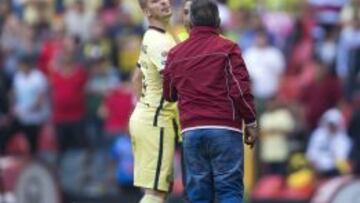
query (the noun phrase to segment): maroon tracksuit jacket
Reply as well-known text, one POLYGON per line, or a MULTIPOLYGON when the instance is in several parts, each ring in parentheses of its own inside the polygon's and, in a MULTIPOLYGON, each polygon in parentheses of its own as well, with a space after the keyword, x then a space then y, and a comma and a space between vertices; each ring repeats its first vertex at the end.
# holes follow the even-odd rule
POLYGON ((241 131, 243 119, 247 125, 256 122, 256 116, 252 93, 251 92, 249 75, 241 55, 238 45, 226 39, 222 38, 214 28, 208 27, 194 27, 191 31, 189 39, 179 44, 170 50, 163 74, 164 78, 163 83, 163 95, 165 100, 170 101, 178 101, 178 105, 180 113, 180 119, 183 131, 204 127, 223 128, 241 131))

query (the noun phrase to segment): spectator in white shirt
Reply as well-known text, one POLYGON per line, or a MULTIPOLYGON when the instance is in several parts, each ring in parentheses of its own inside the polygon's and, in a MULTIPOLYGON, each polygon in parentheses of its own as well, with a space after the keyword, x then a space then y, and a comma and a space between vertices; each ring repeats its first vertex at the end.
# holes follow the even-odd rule
POLYGON ((340 17, 340 13, 342 8, 349 0, 308 0, 308 3, 315 8, 316 14, 317 19, 320 24, 330 25, 334 25, 339 22, 340 17))
POLYGON ((65 18, 64 18, 67 31, 73 36, 77 37, 83 41, 88 40, 90 36, 90 32, 89 31, 94 24, 96 16, 94 12, 89 9, 87 9, 83 1, 85 0, 76 0, 73 4, 67 11, 65 14, 65 18))
POLYGON ((14 104, 13 108, 15 119, 13 129, 19 130, 25 134, 29 142, 31 151, 34 155, 37 149, 37 137, 39 133, 40 128, 48 118, 49 114, 49 108, 47 94, 47 82, 45 77, 43 73, 33 67, 34 57, 27 55, 20 58, 19 68, 16 73, 13 82, 14 104))
POLYGON ((244 59, 248 69, 251 80, 252 78, 253 93, 256 98, 262 100, 267 100, 273 97, 277 93, 280 80, 283 73, 285 69, 285 60, 282 52, 277 48, 269 45, 267 32, 263 30, 257 31, 255 42, 254 45, 245 51, 244 55, 244 59))
POLYGON ((346 171, 346 163, 348 159, 351 149, 352 143, 349 137, 346 132, 344 125, 344 119, 342 113, 337 109, 329 109, 323 116, 317 129, 315 129, 310 138, 309 144, 307 149, 306 156, 315 169, 321 176, 325 177, 329 177, 337 175, 346 171))
POLYGON ((347 98, 351 98, 354 92, 360 89, 359 77, 360 69, 359 70, 360 64, 360 60, 359 56, 360 52, 360 13, 357 18, 356 16, 348 26, 344 26, 341 32, 339 43, 337 51, 337 57, 336 72, 338 76, 342 79, 345 84, 346 88, 346 94, 347 98))

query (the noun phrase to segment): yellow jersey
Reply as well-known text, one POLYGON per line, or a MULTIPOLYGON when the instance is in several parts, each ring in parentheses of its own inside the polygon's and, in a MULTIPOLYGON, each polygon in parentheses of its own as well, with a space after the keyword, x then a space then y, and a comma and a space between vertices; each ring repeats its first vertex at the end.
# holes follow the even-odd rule
POLYGON ((178 115, 176 103, 166 102, 162 95, 163 90, 162 85, 162 78, 161 73, 165 66, 167 56, 170 49, 176 45, 176 41, 170 33, 158 28, 150 26, 148 30, 145 33, 143 37, 141 49, 137 66, 141 69, 143 77, 142 80, 142 91, 140 99, 133 113, 132 118, 142 123, 154 126, 165 127, 173 124, 173 120, 177 118, 178 115))

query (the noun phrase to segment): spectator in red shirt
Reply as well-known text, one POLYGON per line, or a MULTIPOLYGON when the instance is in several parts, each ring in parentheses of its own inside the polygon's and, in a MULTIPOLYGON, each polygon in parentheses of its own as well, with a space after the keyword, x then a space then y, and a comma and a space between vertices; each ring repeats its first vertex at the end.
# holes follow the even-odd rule
POLYGON ((108 135, 112 136, 116 136, 126 134, 128 134, 128 123, 129 119, 134 107, 136 99, 133 92, 126 83, 122 85, 119 85, 111 90, 105 97, 102 105, 99 110, 99 115, 105 119, 105 130, 108 135))
POLYGON ((314 129, 317 125, 320 118, 326 110, 336 106, 341 100, 342 96, 341 84, 339 79, 335 75, 330 73, 330 68, 325 65, 324 63, 317 59, 315 60, 316 76, 314 81, 305 88, 302 97, 302 102, 305 107, 305 112, 306 120, 310 129, 314 129))
POLYGON ((59 57, 50 75, 50 81, 52 90, 51 92, 53 111, 53 119, 56 129, 56 133, 58 137, 59 145, 61 151, 65 151, 70 148, 84 146, 84 138, 85 134, 84 129, 85 103, 85 91, 87 79, 87 74, 83 68, 77 63, 72 55, 62 53, 61 57, 59 57))
POLYGON ((47 40, 42 44, 39 56, 38 63, 40 70, 47 75, 48 75, 51 67, 51 63, 53 63, 56 55, 59 50, 61 50, 64 38, 65 32, 64 28, 62 24, 58 23, 53 26, 51 31, 50 38, 47 40))

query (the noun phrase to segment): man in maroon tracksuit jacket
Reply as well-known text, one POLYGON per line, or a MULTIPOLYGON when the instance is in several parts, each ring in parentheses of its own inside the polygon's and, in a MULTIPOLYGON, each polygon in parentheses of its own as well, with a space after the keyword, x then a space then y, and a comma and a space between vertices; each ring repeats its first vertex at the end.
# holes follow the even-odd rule
POLYGON ((164 100, 171 101, 178 101, 182 131, 184 139, 183 143, 186 187, 187 196, 192 203, 207 203, 213 202, 215 194, 220 203, 241 203, 243 196, 243 154, 242 131, 244 122, 245 136, 245 143, 251 146, 255 143, 257 136, 256 116, 253 99, 251 92, 249 76, 238 46, 234 43, 219 36, 218 29, 220 22, 219 13, 216 3, 210 0, 193 0, 190 11, 192 28, 190 34, 190 38, 172 49, 169 54, 164 72, 164 100))

